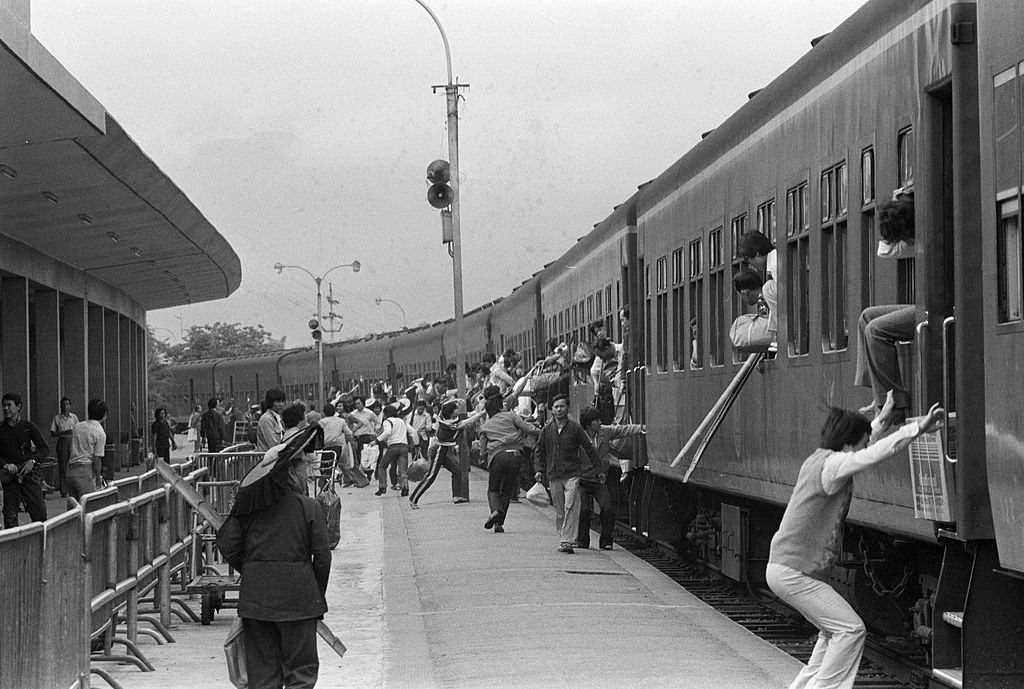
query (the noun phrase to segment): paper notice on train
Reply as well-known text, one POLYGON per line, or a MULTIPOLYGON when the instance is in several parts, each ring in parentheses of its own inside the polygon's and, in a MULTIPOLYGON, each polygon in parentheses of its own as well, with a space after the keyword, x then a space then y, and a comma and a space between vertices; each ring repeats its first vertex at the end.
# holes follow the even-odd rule
MULTIPOLYGON (((951 522, 950 497, 947 486, 941 430, 929 433, 923 433, 912 441, 909 447, 909 451, 915 518, 944 522, 951 522)), ((908 423, 917 421, 917 419, 908 419, 908 423)))

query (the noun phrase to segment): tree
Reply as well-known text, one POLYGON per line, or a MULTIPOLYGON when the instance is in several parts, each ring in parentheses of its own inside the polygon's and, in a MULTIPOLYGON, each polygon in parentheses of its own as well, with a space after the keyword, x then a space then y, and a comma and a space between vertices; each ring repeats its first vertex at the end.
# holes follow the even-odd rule
POLYGON ((282 350, 285 345, 285 338, 276 339, 259 324, 255 326, 243 326, 238 323, 225 323, 217 322, 211 325, 191 326, 183 341, 179 344, 171 346, 163 346, 163 353, 168 363, 179 363, 192 360, 227 357, 282 350))
POLYGON ((154 335, 152 329, 147 327, 147 375, 148 385, 147 396, 149 409, 154 409, 162 406, 167 407, 171 397, 174 381, 173 377, 167 367, 166 360, 167 344, 157 339, 154 335))

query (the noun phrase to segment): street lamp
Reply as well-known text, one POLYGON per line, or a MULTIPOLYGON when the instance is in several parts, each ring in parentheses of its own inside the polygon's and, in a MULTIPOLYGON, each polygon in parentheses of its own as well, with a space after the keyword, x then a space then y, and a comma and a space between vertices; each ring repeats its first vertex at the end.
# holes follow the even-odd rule
POLYGON ((408 329, 406 312, 402 306, 396 301, 390 299, 386 299, 381 297, 376 297, 374 300, 375 304, 379 306, 384 302, 390 303, 396 305, 400 310, 402 314, 403 318, 403 329, 408 329))
MULTIPOLYGON (((315 275, 304 267, 292 265, 284 265, 279 262, 274 265, 275 272, 280 275, 286 267, 303 271, 315 281, 317 290, 317 328, 322 328, 322 297, 321 284, 328 274, 339 268, 350 267, 356 274, 361 268, 361 263, 357 260, 350 263, 335 265, 319 276, 315 275)), ((324 380, 322 335, 316 339, 318 356, 318 373, 317 412, 321 411, 324 405, 324 380)))
MULTIPOLYGON (((433 19, 441 35, 444 47, 447 69, 447 84, 432 87, 433 92, 442 87, 446 92, 450 179, 452 194, 451 210, 452 228, 451 254, 453 262, 455 347, 457 395, 464 399, 467 393, 464 373, 466 356, 463 334, 463 323, 464 309, 463 300, 460 213, 458 137, 458 108, 459 88, 466 88, 469 84, 458 84, 453 82, 450 52, 448 41, 440 21, 424 0, 415 0, 433 19)), ((462 470, 460 497, 469 498, 469 466, 468 448, 463 434, 460 444, 460 462, 462 470)))

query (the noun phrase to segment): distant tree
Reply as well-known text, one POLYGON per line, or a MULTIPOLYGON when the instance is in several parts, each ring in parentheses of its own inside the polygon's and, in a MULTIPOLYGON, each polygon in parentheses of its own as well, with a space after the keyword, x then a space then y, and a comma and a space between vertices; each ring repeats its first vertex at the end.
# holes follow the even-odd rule
POLYGON ((285 345, 285 338, 275 339, 260 323, 255 326, 243 326, 238 323, 225 323, 217 322, 211 325, 191 326, 185 336, 183 341, 177 345, 163 346, 163 354, 167 363, 179 363, 193 360, 225 357, 282 350, 285 345))
POLYGON ((167 407, 170 401, 174 382, 173 377, 167 366, 167 353, 168 345, 155 337, 152 329, 147 328, 147 363, 148 385, 147 395, 149 411, 161 406, 167 407))

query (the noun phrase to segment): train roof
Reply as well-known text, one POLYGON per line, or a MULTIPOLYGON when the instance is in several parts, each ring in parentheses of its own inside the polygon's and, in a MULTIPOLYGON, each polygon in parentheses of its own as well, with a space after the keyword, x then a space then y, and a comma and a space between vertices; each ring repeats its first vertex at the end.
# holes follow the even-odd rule
POLYGON ((728 152, 739 142, 754 134, 764 124, 815 88, 830 75, 846 64, 902 21, 933 1, 893 2, 889 0, 871 0, 830 33, 817 39, 813 48, 767 86, 752 93, 750 99, 724 122, 712 130, 695 146, 654 180, 639 188, 638 211, 642 214, 679 189, 683 182, 696 176, 712 163, 728 156, 728 152))

